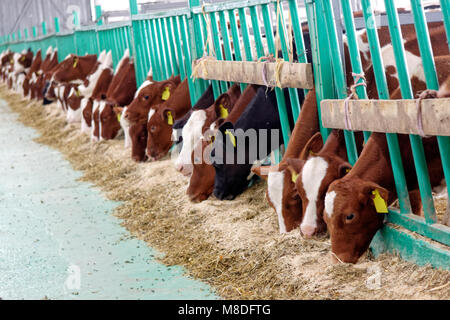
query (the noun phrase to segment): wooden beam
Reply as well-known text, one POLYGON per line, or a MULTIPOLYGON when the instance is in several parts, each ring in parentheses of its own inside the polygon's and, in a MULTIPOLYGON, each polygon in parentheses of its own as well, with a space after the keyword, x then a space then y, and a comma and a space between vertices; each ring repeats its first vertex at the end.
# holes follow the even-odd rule
MULTIPOLYGON (((213 59, 206 58, 195 61, 193 65, 193 77, 209 80, 216 80, 263 85, 265 85, 263 73, 269 87, 276 87, 276 80, 275 76, 276 62, 260 62, 238 61, 220 61, 213 59), (265 64, 265 72, 262 70, 265 64)), ((312 89, 314 84, 311 64, 307 63, 297 63, 283 62, 280 69, 280 78, 281 88, 297 88, 312 89)))
MULTIPOLYGON (((352 130, 357 131, 366 131, 392 133, 413 134, 419 134, 418 128, 416 100, 350 100, 348 109, 352 130)), ((443 136, 450 136, 450 98, 442 99, 427 99, 422 101, 422 116, 423 130, 426 135, 443 136)), ((324 127, 332 128, 345 129, 345 123, 344 100, 323 100, 321 103, 321 116, 324 127)))

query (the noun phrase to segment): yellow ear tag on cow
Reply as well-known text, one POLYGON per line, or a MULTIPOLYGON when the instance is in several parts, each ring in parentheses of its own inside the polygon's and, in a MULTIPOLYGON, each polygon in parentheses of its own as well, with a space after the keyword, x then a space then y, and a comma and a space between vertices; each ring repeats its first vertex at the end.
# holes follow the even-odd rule
POLYGON ((118 123, 119 122, 121 121, 121 113, 118 113, 117 116, 118 123))
POLYGON ((296 183, 298 176, 298 174, 294 172, 292 172, 291 175, 291 179, 294 184, 296 183))
POLYGON ((75 58, 73 66, 73 68, 76 68, 78 63, 78 58, 75 58))
POLYGON ((224 134, 229 136, 232 143, 235 148, 236 146, 236 139, 234 135, 228 130, 227 130, 224 132, 226 133, 224 134))
POLYGON ((350 171, 350 169, 348 168, 344 171, 347 173, 351 172, 350 171))
POLYGON ((220 111, 220 116, 222 119, 226 119, 227 118, 229 114, 227 109, 221 104, 219 105, 220 111))
POLYGON ((10 64, 14 64, 14 60, 12 58, 10 61, 10 64))
POLYGON ((169 125, 173 125, 174 121, 173 122, 173 117, 170 111, 168 111, 167 114, 167 121, 169 125))
POLYGON ((25 57, 23 55, 20 60, 21 61, 23 62, 25 59, 25 57))
POLYGON ((165 101, 169 99, 170 97, 170 88, 168 87, 166 87, 163 92, 162 95, 161 99, 165 101))
POLYGON ((373 200, 377 213, 388 213, 388 210, 386 202, 380 195, 378 190, 376 189, 372 191, 372 193, 375 197, 374 196, 373 200))

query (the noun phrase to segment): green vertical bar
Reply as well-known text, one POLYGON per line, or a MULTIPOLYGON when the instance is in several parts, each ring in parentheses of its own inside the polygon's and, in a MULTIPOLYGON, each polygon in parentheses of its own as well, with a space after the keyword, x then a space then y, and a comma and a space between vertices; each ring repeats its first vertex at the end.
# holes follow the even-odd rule
MULTIPOLYGON (((230 24, 232 38, 235 57, 236 62, 237 61, 242 61, 242 55, 240 45, 239 31, 238 28, 235 15, 234 10, 228 10, 228 13, 230 24)), ((243 92, 244 91, 246 87, 246 83, 242 83, 240 84, 241 92, 243 92)))
MULTIPOLYGON (((102 9, 100 5, 96 5, 95 7, 95 11, 97 23, 98 27, 99 26, 103 25, 103 21, 101 17, 102 15, 102 9)), ((134 0, 130 0, 132 1, 134 0)))
POLYGON ((153 19, 147 21, 148 28, 149 32, 149 34, 151 37, 151 49, 154 53, 154 58, 155 64, 153 65, 152 66, 155 80, 162 80, 164 77, 163 72, 162 74, 160 59, 159 54, 156 37, 156 33, 153 30, 153 19))
POLYGON ((186 68, 186 75, 188 80, 189 90, 191 101, 192 107, 201 96, 201 92, 199 92, 198 87, 193 81, 191 77, 192 73, 191 56, 191 44, 188 39, 186 32, 185 16, 183 15, 178 17, 179 27, 183 44, 184 55, 186 63, 185 62, 186 68))
MULTIPOLYGON (((389 29, 393 46, 402 97, 405 99, 413 99, 413 94, 406 62, 406 60, 398 17, 397 11, 393 1, 385 0, 386 11, 388 19, 389 29)), ((434 223, 436 220, 436 215, 431 190, 431 186, 428 173, 426 160, 423 145, 420 136, 414 135, 409 135, 415 164, 416 173, 418 178, 419 186, 425 219, 428 223, 434 223)))
MULTIPOLYGON (((225 58, 224 60, 228 60, 229 61, 233 60, 231 49, 229 33, 228 32, 227 21, 226 23, 224 11, 219 11, 218 13, 219 17, 220 29, 221 29, 222 41, 224 50, 225 58)), ((229 83, 232 85, 235 83, 229 83)))
POLYGON ((72 12, 73 16, 73 21, 75 28, 75 29, 80 26, 79 13, 79 12, 75 10, 72 12))
POLYGON ((142 39, 142 42, 141 51, 139 54, 143 60, 143 64, 141 72, 142 76, 142 82, 145 79, 148 72, 153 64, 153 59, 152 54, 150 50, 149 37, 147 34, 146 25, 144 20, 141 20, 137 26, 139 28, 142 39))
POLYGON ((252 26, 253 33, 256 47, 256 51, 258 56, 258 58, 263 56, 265 55, 264 48, 262 43, 261 34, 258 18, 257 10, 255 6, 250 6, 249 9, 251 18, 252 26))
POLYGON ((244 46, 245 49, 246 61, 253 61, 251 41, 250 40, 249 31, 246 19, 246 15, 244 9, 245 8, 239 8, 238 11, 241 29, 244 46))
MULTIPOLYGON (((436 69, 433 57, 433 54, 424 12, 421 1, 415 0, 411 0, 411 7, 413 12, 416 31, 421 56, 424 68, 425 77, 428 89, 438 90, 439 86, 436 69)), ((437 136, 442 162, 443 170, 447 185, 450 183, 450 137, 437 136)), ((428 221, 435 221, 435 217, 428 217, 428 221)), ((450 200, 450 188, 447 188, 447 190, 450 200)))
POLYGON ((170 55, 169 47, 167 42, 168 38, 166 37, 167 33, 168 33, 164 22, 164 18, 160 18, 159 21, 159 29, 160 33, 159 34, 161 41, 163 44, 165 59, 166 64, 169 77, 175 74, 174 71, 173 66, 171 62, 170 55))
MULTIPOLYGON (((281 124, 282 133, 285 146, 289 145, 288 144, 291 132, 289 125, 289 121, 288 116, 286 109, 286 104, 284 94, 282 89, 275 87, 276 98, 278 107, 279 116, 281 124)), ((268 45, 269 53, 270 53, 277 57, 277 53, 275 51, 274 39, 273 35, 272 24, 269 13, 269 8, 267 4, 265 4, 261 6, 262 8, 262 12, 267 43, 268 45)))
MULTIPOLYGON (((215 12, 211 12, 209 13, 211 24, 211 36, 213 37, 214 49, 217 60, 224 60, 224 58, 222 52, 220 40, 219 36, 219 32, 215 15, 215 12)), ((228 85, 226 81, 220 81, 221 92, 223 93, 227 91, 228 89, 228 85)))
MULTIPOLYGON (((347 42, 349 49, 349 53, 353 72, 357 74, 362 74, 363 72, 359 49, 356 37, 355 27, 354 23, 352 10, 348 1, 341 1, 346 33, 347 37, 347 42)), ((364 99, 368 99, 366 88, 365 86, 358 86, 356 89, 359 98, 364 99)), ((364 138, 366 142, 370 136, 370 132, 364 131, 364 138)))
POLYGON ((323 32, 323 27, 326 23, 323 16, 321 2, 317 2, 312 0, 305 0, 305 6, 309 27, 311 42, 311 47, 313 62, 314 79, 315 83, 319 120, 319 125, 321 134, 324 141, 325 142, 331 130, 323 127, 321 119, 320 104, 321 100, 326 99, 331 99, 335 98, 335 93, 333 85, 333 77, 331 72, 332 68, 327 32, 323 32))
MULTIPOLYGON (((411 213, 411 208, 401 155, 397 135, 389 132, 386 136, 392 168, 393 168, 393 172, 401 213, 411 213)), ((380 49, 378 35, 376 27, 366 28, 367 32, 374 73, 379 99, 387 100, 390 98, 389 95, 385 71, 380 49)), ((374 26, 375 17, 369 0, 362 0, 363 14, 366 26, 370 25, 374 26)))
MULTIPOLYGON (((180 74, 180 69, 182 68, 181 63, 182 62, 178 62, 177 56, 175 50, 176 52, 175 46, 176 46, 172 27, 170 17, 168 17, 164 19, 168 36, 169 45, 171 57, 172 64, 172 68, 174 73, 174 75, 176 75, 180 74)), ((184 79, 184 76, 180 77, 184 79)))
MULTIPOLYGON (((332 57, 333 72, 336 88, 338 99, 345 99, 347 96, 347 87, 344 75, 345 75, 345 70, 343 69, 340 50, 338 43, 337 33, 336 28, 334 21, 333 12, 331 4, 331 0, 323 0, 323 7, 325 16, 328 35, 328 38, 330 42, 330 49, 332 57)), ((353 132, 345 130, 344 133, 347 149, 348 158, 349 162, 353 165, 356 161, 358 157, 357 152, 356 145, 353 132)))
POLYGON ((27 40, 28 40, 29 35, 28 30, 26 27, 24 30, 24 39, 27 40))
MULTIPOLYGON (((280 30, 279 34, 281 46, 282 54, 285 61, 289 61, 289 54, 287 42, 285 35, 284 30, 286 30, 286 26, 284 20, 282 5, 280 2, 279 23, 278 30, 280 30)), ((298 93, 297 89, 293 88, 289 88, 289 94, 291 102, 291 108, 293 116, 294 122, 295 123, 299 115, 300 111, 300 105, 299 100, 298 93)), ((276 8, 275 12, 278 13, 278 8, 276 8)))
POLYGON ((160 27, 160 19, 155 19, 154 21, 153 19, 155 30, 155 34, 157 39, 160 57, 160 63, 163 68, 164 72, 164 79, 168 79, 170 76, 170 70, 168 64, 168 62, 166 62, 166 57, 164 53, 164 49, 162 41, 163 34, 160 27))
MULTIPOLYGON (((175 37, 175 47, 178 60, 179 69, 180 73, 182 79, 186 78, 186 71, 182 49, 181 39, 179 37, 175 37)), ((177 35, 179 35, 178 24, 176 16, 172 16, 170 19, 172 20, 173 33, 177 35)))
POLYGON ((33 38, 36 38, 38 35, 38 30, 36 26, 33 26, 32 30, 33 32, 33 38))

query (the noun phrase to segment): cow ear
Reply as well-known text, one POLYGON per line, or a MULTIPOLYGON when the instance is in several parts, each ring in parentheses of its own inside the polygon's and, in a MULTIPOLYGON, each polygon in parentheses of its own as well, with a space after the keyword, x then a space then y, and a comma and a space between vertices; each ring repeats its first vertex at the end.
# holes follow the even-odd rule
POLYGON ((218 97, 218 98, 215 102, 215 108, 216 116, 219 118, 226 119, 232 107, 230 96, 226 93, 225 93, 218 97))
POLYGON ((338 174, 339 178, 341 178, 345 176, 352 168, 351 164, 347 162, 345 162, 340 164, 338 170, 338 174))
POLYGON ((165 122, 170 125, 173 125, 175 120, 176 114, 174 110, 170 108, 165 108, 162 113, 162 117, 165 122))
POLYGON ((305 160, 301 159, 289 158, 285 160, 287 165, 286 168, 291 174, 291 179, 294 184, 296 183, 299 173, 301 172, 305 162, 305 160))
POLYGON ((300 155, 300 159, 306 160, 310 155, 314 155, 320 151, 322 149, 323 145, 323 140, 320 132, 318 132, 312 136, 308 141, 304 147, 300 155))
POLYGON ((373 207, 379 213, 388 213, 388 208, 387 210, 389 195, 389 191, 375 183, 370 181, 364 181, 359 195, 358 196, 358 200, 364 205, 368 205, 373 207))
POLYGON ((268 174, 272 167, 270 166, 262 166, 258 167, 255 167, 251 168, 251 171, 255 174, 257 175, 264 180, 266 180, 267 182, 268 174))

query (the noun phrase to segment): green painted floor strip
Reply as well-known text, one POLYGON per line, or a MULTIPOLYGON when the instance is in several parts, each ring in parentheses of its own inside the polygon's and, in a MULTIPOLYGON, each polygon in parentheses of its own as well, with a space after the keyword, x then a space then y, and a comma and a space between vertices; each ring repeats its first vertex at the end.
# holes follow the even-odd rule
POLYGON ((100 191, 87 183, 76 181, 82 174, 74 170, 59 152, 31 141, 39 135, 32 129, 25 127, 16 121, 17 116, 11 112, 5 101, 0 100, 0 237, 0 298, 5 299, 210 299, 217 298, 206 284, 183 275, 183 267, 167 267, 153 259, 160 254, 147 246, 144 242, 131 237, 111 213, 119 203, 107 200, 100 191))

